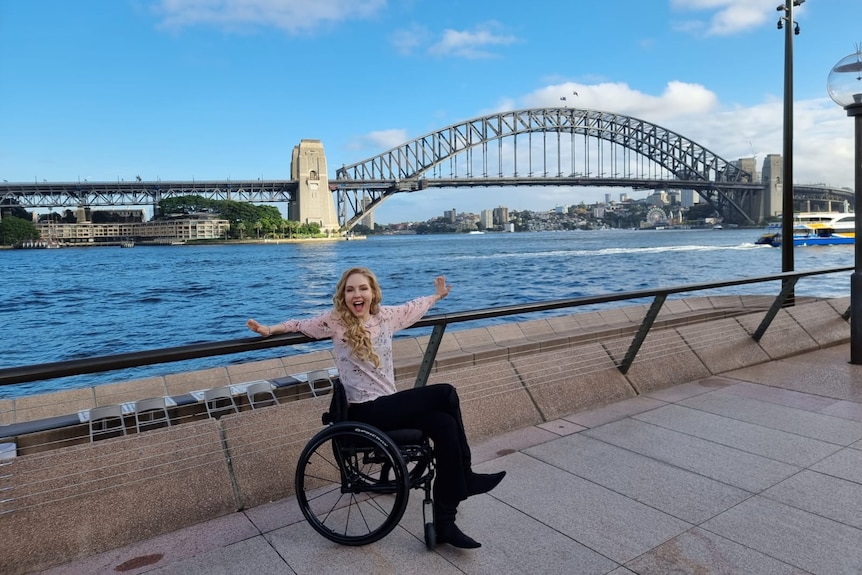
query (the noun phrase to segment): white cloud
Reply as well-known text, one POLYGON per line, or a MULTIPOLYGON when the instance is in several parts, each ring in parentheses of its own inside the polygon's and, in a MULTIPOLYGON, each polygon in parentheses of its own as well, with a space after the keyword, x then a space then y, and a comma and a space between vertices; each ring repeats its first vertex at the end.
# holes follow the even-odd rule
POLYGON ((563 105, 577 108, 607 111, 628 115, 656 123, 669 118, 690 114, 705 114, 716 108, 718 104, 717 95, 700 85, 673 81, 669 83, 662 95, 654 96, 633 89, 624 83, 604 82, 590 85, 570 82, 545 87, 523 97, 524 107, 554 107, 563 105), (565 102, 560 99, 566 97, 565 102))
POLYGON ((283 29, 291 33, 310 32, 322 25, 336 23, 341 21, 372 16, 386 6, 386 0, 181 0, 160 0, 154 10, 162 19, 161 25, 166 28, 179 28, 203 24, 216 25, 231 30, 238 30, 253 26, 272 26, 283 29))
POLYGON ((446 29, 442 34, 442 38, 429 48, 429 53, 442 56, 452 55, 470 59, 477 59, 493 57, 494 53, 488 48, 495 46, 505 46, 517 42, 517 38, 512 35, 501 33, 502 26, 495 22, 488 22, 477 26, 474 30, 458 30, 446 29))
POLYGON ((430 32, 423 26, 415 24, 405 29, 398 30, 391 35, 390 40, 397 52, 403 55, 408 55, 427 44, 430 38, 430 32))
POLYGON ((770 21, 776 12, 777 0, 671 0, 671 7, 677 10, 687 12, 712 12, 705 20, 688 20, 677 23, 673 28, 690 33, 697 33, 704 30, 707 35, 723 36, 744 32, 757 27, 765 22, 770 21))
POLYGON ((354 150, 366 149, 373 150, 375 154, 398 146, 405 143, 411 139, 408 135, 406 130, 402 129, 389 129, 387 130, 373 131, 352 141, 348 147, 354 150))

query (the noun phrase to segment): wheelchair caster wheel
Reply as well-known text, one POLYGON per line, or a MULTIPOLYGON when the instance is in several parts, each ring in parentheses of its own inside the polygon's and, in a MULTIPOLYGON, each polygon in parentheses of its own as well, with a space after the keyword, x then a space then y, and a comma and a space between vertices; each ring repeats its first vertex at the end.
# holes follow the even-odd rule
POLYGON ((425 533, 424 531, 426 547, 429 551, 433 551, 436 546, 436 531, 435 527, 433 523, 425 523, 425 533))

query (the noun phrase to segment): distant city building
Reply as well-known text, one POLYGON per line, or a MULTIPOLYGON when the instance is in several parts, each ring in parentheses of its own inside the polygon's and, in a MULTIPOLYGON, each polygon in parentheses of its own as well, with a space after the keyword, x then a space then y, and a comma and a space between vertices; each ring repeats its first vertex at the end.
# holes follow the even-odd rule
POLYGON ((681 190, 681 200, 680 202, 683 208, 689 208, 698 203, 699 195, 693 190, 681 190))
POLYGON ((751 174, 752 176, 752 181, 755 182, 759 181, 759 176, 757 170, 756 157, 749 158, 742 158, 732 162, 735 166, 751 174))
POLYGON ((623 202, 628 202, 630 199, 627 193, 623 192, 622 194, 621 192, 619 196, 620 200, 618 200, 622 203, 623 202))
POLYGON ((606 204, 610 204, 612 200, 611 197, 612 197, 611 193, 605 193, 604 196, 604 203, 606 204))
POLYGON ((507 226, 509 222, 508 208, 503 206, 498 207, 493 209, 493 219, 494 225, 507 226))
POLYGON ((657 206, 666 205, 668 202, 667 192, 664 190, 656 190, 655 192, 647 197, 647 204, 657 206))
POLYGON ((493 210, 486 209, 481 211, 480 217, 480 221, 484 229, 489 229, 489 230, 494 228, 494 223, 493 210))
POLYGON ((567 210, 565 206, 556 206, 553 211, 557 214, 565 214, 567 210))
POLYGON ((453 208, 452 210, 448 210, 444 211, 444 219, 449 222, 451 223, 455 223, 456 221, 457 215, 457 211, 453 208))

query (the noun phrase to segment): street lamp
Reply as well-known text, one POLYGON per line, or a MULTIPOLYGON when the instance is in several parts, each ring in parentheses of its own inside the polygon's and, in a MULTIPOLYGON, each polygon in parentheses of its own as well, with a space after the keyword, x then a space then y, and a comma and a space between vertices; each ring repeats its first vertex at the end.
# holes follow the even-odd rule
POLYGON ((859 218, 860 200, 862 196, 862 45, 857 45, 856 52, 845 57, 832 68, 827 79, 827 90, 831 99, 844 108, 849 116, 853 117, 855 122, 855 156, 854 163, 855 171, 854 194, 856 213, 854 251, 855 270, 851 277, 851 301, 850 305, 851 341, 851 364, 862 364, 862 219, 859 218))
MULTIPOLYGON (((784 30, 785 38, 784 61, 784 100, 783 139, 782 210, 782 272, 794 271, 793 215, 794 211, 793 200, 793 36, 800 33, 799 24, 793 20, 793 8, 802 5, 806 0, 789 0, 785 3, 778 6, 775 10, 784 12, 784 16, 780 16, 777 22, 777 29, 784 30)), ((791 294, 790 301, 794 300, 791 294)))

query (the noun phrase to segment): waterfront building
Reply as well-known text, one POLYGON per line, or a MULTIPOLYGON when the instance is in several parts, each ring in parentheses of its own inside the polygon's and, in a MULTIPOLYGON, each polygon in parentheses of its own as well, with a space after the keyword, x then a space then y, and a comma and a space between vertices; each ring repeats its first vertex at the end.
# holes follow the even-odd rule
POLYGON ((173 218, 146 222, 72 223, 43 223, 36 226, 42 237, 51 239, 66 244, 97 245, 101 243, 111 243, 131 240, 143 242, 180 241, 217 239, 226 237, 231 225, 228 220, 220 219, 208 214, 194 214, 173 218))

